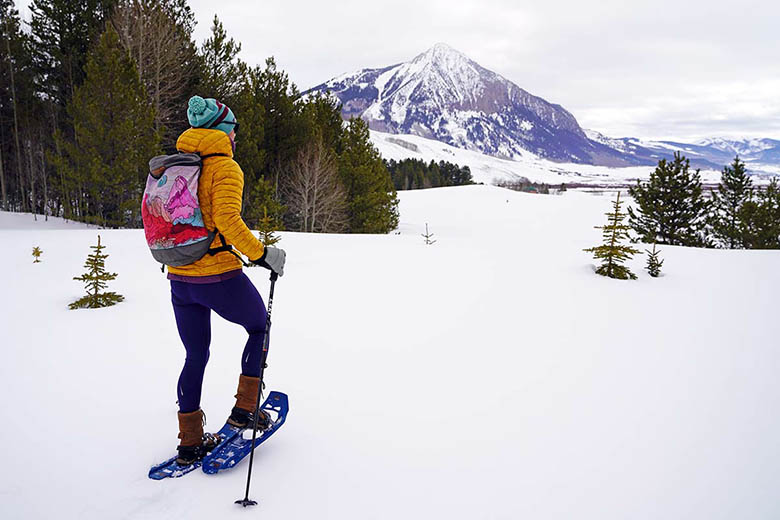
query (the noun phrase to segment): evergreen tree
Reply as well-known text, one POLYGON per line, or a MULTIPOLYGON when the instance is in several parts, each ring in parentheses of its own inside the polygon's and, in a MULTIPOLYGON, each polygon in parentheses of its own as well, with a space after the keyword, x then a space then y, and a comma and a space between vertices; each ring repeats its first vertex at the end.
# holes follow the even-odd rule
POLYGON ((148 159, 159 152, 159 135, 154 128, 154 114, 132 60, 122 48, 115 30, 110 25, 90 55, 86 68, 87 76, 84 84, 78 87, 67 109, 75 124, 75 137, 71 140, 57 134, 57 140, 65 155, 58 161, 70 184, 70 191, 77 194, 77 217, 104 225, 133 227, 140 225, 140 199, 147 173, 148 159))
POLYGON ((778 184, 777 178, 773 178, 765 190, 759 191, 757 197, 744 203, 741 207, 738 216, 742 226, 741 241, 745 248, 752 249, 780 249, 780 184, 778 184))
POLYGON ((662 158, 646 183, 639 182, 629 189, 629 194, 634 198, 637 205, 637 213, 629 206, 628 211, 630 224, 643 241, 650 243, 655 242, 672 245, 695 246, 704 246, 708 244, 703 232, 710 203, 704 199, 699 171, 689 172, 690 162, 677 151, 671 163, 662 158))
POLYGON ((105 259, 109 257, 101 251, 106 248, 101 243, 100 237, 98 234, 98 241, 96 246, 89 246, 95 251, 88 256, 84 266, 88 271, 79 277, 74 277, 74 280, 85 282, 87 295, 69 305, 70 310, 82 308, 95 308, 111 306, 124 300, 124 297, 114 292, 100 292, 107 287, 107 282, 113 280, 117 277, 117 273, 110 273, 105 270, 105 259))
POLYGON ((596 229, 602 229, 603 245, 583 250, 594 253, 594 258, 602 261, 602 265, 596 269, 596 273, 608 277, 618 279, 637 279, 635 275, 623 263, 639 251, 629 246, 620 243, 629 238, 629 227, 623 224, 626 215, 621 210, 620 192, 618 192, 617 197, 613 204, 614 211, 607 213, 609 223, 605 226, 596 226, 596 229))
POLYGON ((40 263, 40 256, 41 256, 43 252, 38 246, 34 246, 32 251, 32 255, 34 259, 33 263, 40 263))
POLYGON ((278 68, 273 58, 268 58, 258 78, 256 90, 256 102, 265 108, 263 143, 262 147, 265 151, 264 178, 271 180, 277 192, 281 184, 284 167, 295 159, 301 147, 311 139, 312 133, 310 126, 311 120, 303 116, 303 105, 298 102, 300 95, 295 85, 291 83, 287 74, 278 68))
POLYGON ((274 233, 280 230, 277 220, 268 214, 266 207, 263 207, 263 218, 260 219, 258 228, 259 234, 258 239, 262 242, 264 246, 273 246, 282 239, 274 233))
POLYGON ((199 87, 203 97, 212 97, 222 101, 229 105, 239 93, 241 89, 241 80, 247 72, 247 65, 237 57, 241 49, 241 44, 228 37, 223 25, 215 14, 211 28, 211 33, 200 49, 201 65, 201 76, 202 82, 199 87))
POLYGON ((646 268, 651 277, 656 277, 660 276, 661 268, 663 264, 664 260, 660 259, 659 256, 660 252, 656 249, 656 245, 654 242, 652 251, 646 250, 645 251, 648 255, 647 263, 646 268))
MULTIPOLYGON (((52 133, 58 122, 57 118, 59 107, 48 89, 52 83, 49 78, 43 78, 40 65, 38 44, 33 35, 22 30, 18 13, 10 0, 0 0, 0 190, 4 195, 5 206, 10 210, 30 211, 36 214, 59 214, 62 202, 61 185, 51 165, 45 161, 46 153, 50 153, 53 147, 52 133)), ((66 33, 70 28, 63 28, 61 33, 66 33)))
POLYGON ((409 158, 396 162, 395 160, 385 161, 385 165, 390 173, 393 184, 396 190, 408 190, 435 187, 473 184, 470 170, 468 166, 462 166, 443 161, 438 162, 431 161, 427 165, 423 160, 409 158))
POLYGON ((338 153, 341 148, 341 139, 344 123, 341 114, 341 105, 337 99, 317 93, 306 98, 301 105, 302 116, 309 130, 307 140, 321 140, 324 146, 333 153, 338 153))
POLYGON ((350 231, 354 233, 387 233, 396 228, 398 224, 398 200, 388 172, 377 149, 371 143, 367 123, 361 119, 351 118, 347 124, 342 140, 342 151, 338 159, 340 176, 347 193, 348 206, 347 211, 350 231))
POLYGON ((729 249, 743 248, 744 223, 740 221, 740 213, 743 205, 752 198, 752 182, 745 169, 745 165, 737 156, 732 165, 724 167, 721 180, 717 191, 713 192, 713 210, 711 218, 712 233, 721 245, 729 249))
POLYGON ((277 201, 276 193, 272 186, 264 181, 263 175, 266 153, 264 148, 265 116, 265 108, 258 99, 260 71, 257 67, 248 70, 240 82, 239 91, 230 105, 241 126, 235 137, 236 145, 235 159, 241 165, 244 176, 244 195, 242 215, 248 224, 255 225, 262 214, 262 209, 266 207, 271 210, 273 216, 281 215, 284 209, 277 201))
POLYGON ((245 221, 250 228, 258 228, 265 213, 269 214, 276 224, 279 230, 285 229, 284 220, 284 216, 288 208, 284 205, 280 203, 275 194, 276 190, 270 180, 266 180, 261 177, 254 181, 249 189, 245 186, 245 203, 243 208, 242 215, 245 221))
POLYGON ((40 72, 40 88, 58 106, 60 114, 74 94, 76 89, 84 80, 88 52, 104 29, 104 25, 116 0, 33 0, 30 6, 32 18, 30 25, 38 67, 40 72))
POLYGON ((27 211, 26 184, 24 169, 21 124, 25 114, 25 99, 34 92, 31 88, 26 88, 25 78, 30 76, 29 69, 31 62, 28 39, 21 28, 21 20, 12 0, 0 0, 0 192, 2 209, 17 208, 22 211, 27 211))

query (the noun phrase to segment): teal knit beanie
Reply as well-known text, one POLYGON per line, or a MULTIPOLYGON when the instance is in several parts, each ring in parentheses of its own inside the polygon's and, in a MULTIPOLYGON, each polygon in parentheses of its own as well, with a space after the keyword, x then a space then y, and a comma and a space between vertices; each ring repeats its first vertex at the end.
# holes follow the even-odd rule
POLYGON ((199 96, 194 96, 189 99, 187 114, 189 122, 192 127, 199 128, 218 129, 228 134, 235 128, 236 119, 229 107, 212 98, 203 98, 199 96))

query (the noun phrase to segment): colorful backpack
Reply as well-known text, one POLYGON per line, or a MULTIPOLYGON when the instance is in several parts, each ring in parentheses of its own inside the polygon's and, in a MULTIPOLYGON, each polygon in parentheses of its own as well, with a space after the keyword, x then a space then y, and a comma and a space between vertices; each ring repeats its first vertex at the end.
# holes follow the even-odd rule
POLYGON ((203 157, 193 153, 180 153, 173 155, 163 155, 152 158, 149 163, 150 170, 142 201, 142 218, 147 242, 153 257, 160 263, 173 267, 191 264, 210 252, 210 246, 217 234, 216 230, 210 231, 205 227, 198 198, 198 187, 203 157))

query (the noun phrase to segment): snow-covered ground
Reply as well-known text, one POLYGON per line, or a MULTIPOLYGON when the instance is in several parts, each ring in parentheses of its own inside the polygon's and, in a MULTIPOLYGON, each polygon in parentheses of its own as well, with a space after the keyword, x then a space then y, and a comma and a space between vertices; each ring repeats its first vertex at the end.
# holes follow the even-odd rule
POLYGON ((23 229, 36 230, 66 230, 87 229, 93 227, 82 223, 71 221, 56 217, 48 217, 41 215, 34 215, 31 213, 17 213, 0 211, 0 230, 19 230, 23 229))
MULTIPOLYGON (((567 163, 558 163, 535 156, 529 152, 525 157, 515 160, 503 159, 452 146, 442 142, 413 135, 400 135, 371 131, 371 139, 384 158, 398 160, 412 158, 438 162, 442 160, 470 167, 475 182, 489 184, 502 180, 518 180, 524 178, 533 182, 555 184, 568 183, 591 185, 622 185, 633 184, 638 179, 647 179, 655 167, 649 166, 619 167, 613 168, 609 167, 567 163)), ((701 170, 702 181, 709 184, 718 184, 721 175, 719 171, 711 170, 701 170)))
MULTIPOLYGON (((171 455, 177 443, 175 385, 184 355, 174 324, 167 281, 148 253, 141 230, 94 230, 0 229, 2 298, 0 305, 3 362, 0 366, 0 439, 6 455, 0 485, 2 518, 109 519, 221 518, 326 519, 393 519, 771 520, 780 518, 780 349, 780 322, 776 318, 780 252, 703 250, 663 247, 665 277, 652 279, 642 271, 643 258, 631 262, 640 280, 625 283, 596 276, 586 247, 597 244, 610 198, 570 192, 562 196, 527 195, 484 185, 401 193, 401 233, 386 236, 282 234, 289 264, 277 286, 267 388, 289 393, 291 409, 286 425, 258 451, 251 493, 260 506, 247 512, 232 502, 243 496, 247 463, 216 477, 198 472, 158 483, 145 477, 150 465, 171 455), (110 287, 126 296, 126 301, 109 309, 69 311, 66 306, 83 292, 76 277, 99 231, 107 248, 109 269, 120 274, 110 287), (427 221, 437 243, 426 247, 420 235, 427 221), (43 248, 42 264, 32 264, 31 247, 43 248)), ((210 430, 219 428, 232 405, 245 335, 242 329, 215 317, 203 402, 210 430)), ((248 271, 263 295, 268 293, 267 270, 248 271)))

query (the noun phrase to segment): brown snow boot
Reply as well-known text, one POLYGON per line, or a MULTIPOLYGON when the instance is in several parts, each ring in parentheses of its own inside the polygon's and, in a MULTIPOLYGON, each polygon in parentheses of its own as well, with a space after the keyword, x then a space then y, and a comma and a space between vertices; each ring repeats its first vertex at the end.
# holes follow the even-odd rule
MULTIPOLYGON (((240 428, 246 428, 252 426, 254 421, 254 411, 257 405, 258 390, 260 382, 259 378, 255 377, 246 376, 242 374, 239 378, 239 383, 236 398, 236 403, 227 422, 227 423, 240 428)), ((270 422, 270 417, 262 410, 258 420, 258 430, 264 430, 270 422)))
POLYGON ((203 428, 205 421, 205 416, 202 410, 185 413, 178 412, 179 432, 178 437, 181 441, 177 449, 179 454, 176 460, 177 464, 184 465, 191 464, 201 459, 218 444, 218 439, 213 435, 209 433, 204 433, 203 428))

